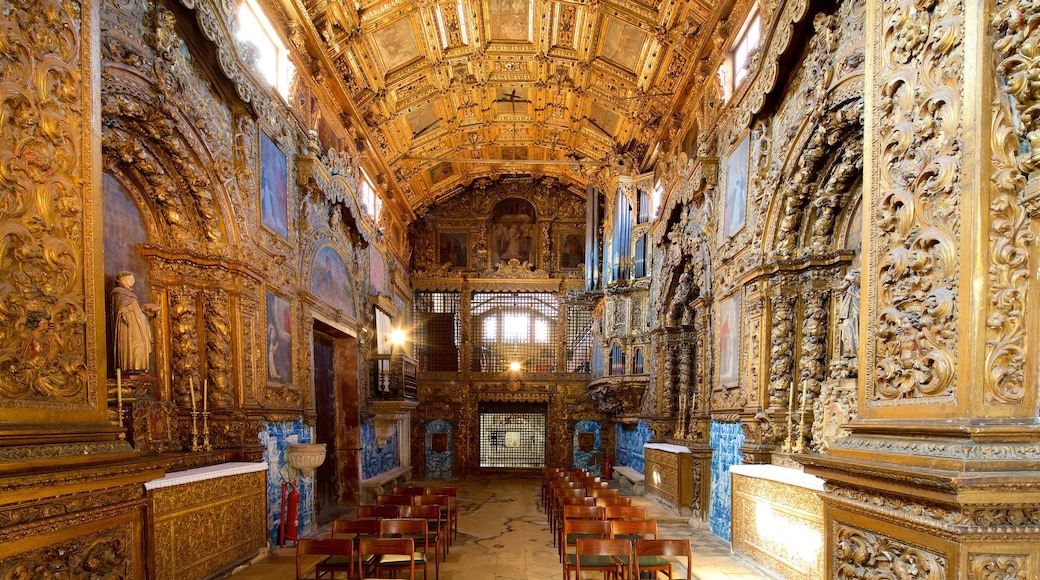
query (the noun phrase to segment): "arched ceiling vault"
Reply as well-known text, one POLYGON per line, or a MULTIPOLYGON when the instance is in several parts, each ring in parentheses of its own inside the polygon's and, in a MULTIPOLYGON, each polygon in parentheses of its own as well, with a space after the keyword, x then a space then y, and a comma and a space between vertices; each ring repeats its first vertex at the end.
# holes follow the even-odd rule
POLYGON ((516 175, 556 177, 583 196, 586 183, 605 166, 624 158, 627 165, 645 169, 663 136, 682 121, 672 119, 687 99, 690 72, 706 44, 700 31, 716 16, 709 0, 416 0, 286 0, 301 20, 313 50, 322 51, 321 60, 334 68, 362 130, 393 176, 413 212, 452 195, 477 178, 516 175))

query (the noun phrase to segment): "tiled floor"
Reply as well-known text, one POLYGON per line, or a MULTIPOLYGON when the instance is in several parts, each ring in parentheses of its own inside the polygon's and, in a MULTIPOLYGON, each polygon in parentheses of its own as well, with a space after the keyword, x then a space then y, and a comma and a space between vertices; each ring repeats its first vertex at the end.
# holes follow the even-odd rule
MULTIPOLYGON (((466 480, 454 480, 448 484, 459 488, 459 534, 440 570, 440 580, 535 580, 562 578, 562 571, 544 513, 539 504, 540 480, 526 480, 483 478, 466 480)), ((693 577, 699 580, 758 580, 766 577, 739 563, 730 554, 729 545, 709 532, 706 526, 693 527, 683 518, 671 514, 645 498, 635 497, 632 504, 646 506, 649 517, 657 520, 662 538, 690 538, 694 554, 693 577)), ((290 580, 296 576, 293 548, 274 548, 265 559, 236 573, 233 580, 290 580)), ((316 530, 317 535, 327 535, 328 525, 316 530)), ((597 574, 589 573, 587 578, 600 578, 597 574)), ((435 577, 431 564, 430 577, 435 577)), ((446 485, 443 480, 435 485, 446 485)))

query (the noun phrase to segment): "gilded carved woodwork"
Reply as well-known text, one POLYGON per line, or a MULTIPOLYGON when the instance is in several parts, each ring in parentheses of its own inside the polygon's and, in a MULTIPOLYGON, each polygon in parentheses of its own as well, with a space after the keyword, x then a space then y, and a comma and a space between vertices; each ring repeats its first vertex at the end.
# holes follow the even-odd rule
POLYGON ((771 324, 770 333, 771 339, 769 361, 769 401, 767 406, 774 406, 781 405, 790 398, 794 384, 794 363, 795 313, 796 297, 788 295, 774 295, 770 297, 771 324))
POLYGON ((11 409, 56 409, 92 411, 96 408, 97 384, 91 376, 97 366, 88 360, 95 355, 97 336, 90 335, 88 323, 95 315, 92 274, 95 263, 96 215, 91 195, 81 198, 81 190, 93 192, 100 180, 91 159, 96 150, 90 137, 94 100, 92 75, 95 61, 89 52, 96 33, 96 15, 92 3, 65 2, 42 11, 33 1, 9 3, 5 17, 11 24, 6 28, 0 56, 0 92, 8 96, 3 103, 0 152, 4 169, 0 173, 0 198, 6 200, 0 210, 0 228, 5 232, 0 254, 0 302, 5 305, 0 313, 0 326, 8 330, 0 335, 0 394, 11 409))
MULTIPOLYGON (((1027 322, 1025 314, 1030 287, 1029 249, 1035 241, 1035 235, 1030 227, 1029 202, 1020 203, 1021 196, 1027 189, 1027 170, 1019 153, 1022 137, 1016 129, 1010 101, 1005 98, 996 98, 992 104, 991 140, 993 169, 990 179, 991 184, 989 239, 989 300, 987 322, 985 381, 985 405, 1019 405, 1026 397, 1026 354, 1027 322)), ((1007 3, 990 25, 1007 34, 995 42, 998 50, 1023 39, 1035 25, 1022 23, 1015 27, 1016 3, 1007 3)), ((1024 91, 1021 67, 1025 55, 1005 58, 997 72, 1011 68, 1018 82, 1011 88, 1012 93, 1024 91)), ((1022 123, 1022 101, 1013 100, 1019 114, 1018 123, 1022 123)), ((1031 143, 1029 157, 1035 156, 1035 143, 1031 143)), ((1030 34, 1036 35, 1035 27, 1030 34)))
POLYGON ((867 319, 869 340, 866 345, 867 404, 873 408, 929 399, 952 399, 957 373, 957 297, 960 293, 961 184, 963 136, 961 108, 964 59, 963 5, 939 0, 921 5, 887 4, 881 14, 885 22, 875 60, 877 72, 869 91, 880 96, 870 114, 877 119, 874 173, 871 178, 878 193, 871 196, 870 222, 876 233, 871 240, 872 266, 871 281, 876 280, 876 292, 871 292, 867 319))
POLYGON ((949 560, 944 554, 876 532, 866 531, 836 522, 831 531, 831 540, 837 553, 831 563, 830 575, 836 580, 879 580, 885 578, 894 578, 900 580, 940 580, 948 578, 949 560))

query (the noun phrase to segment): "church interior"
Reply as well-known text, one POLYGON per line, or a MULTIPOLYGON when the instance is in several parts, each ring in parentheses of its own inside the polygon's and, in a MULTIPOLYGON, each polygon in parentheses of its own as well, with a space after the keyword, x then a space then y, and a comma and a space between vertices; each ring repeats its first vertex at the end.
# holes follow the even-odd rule
POLYGON ((729 545, 733 556, 771 577, 793 580, 1040 579, 1040 318, 1040 250, 1040 1, 1029 0, 6 0, 0 21, 0 578, 215 578, 264 556, 286 535, 311 533, 330 517, 406 483, 542 478, 543 468, 585 468, 729 545))

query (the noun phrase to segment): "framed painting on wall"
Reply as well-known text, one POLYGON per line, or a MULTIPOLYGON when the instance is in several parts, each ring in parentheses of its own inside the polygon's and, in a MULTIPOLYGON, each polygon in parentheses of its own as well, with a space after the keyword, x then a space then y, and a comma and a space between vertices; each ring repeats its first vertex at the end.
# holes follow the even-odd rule
POLYGON ((339 254, 331 246, 324 246, 316 253, 312 273, 312 293, 327 304, 334 307, 351 316, 355 314, 352 290, 348 284, 348 276, 345 264, 339 254))
POLYGON ((446 232, 442 231, 438 233, 438 248, 439 256, 438 263, 443 264, 448 264, 452 268, 457 268, 464 269, 469 267, 468 255, 469 243, 469 236, 468 232, 446 232))
POLYGON ((265 227, 275 233, 287 237, 288 233, 287 190, 287 176, 286 155, 265 132, 261 132, 261 189, 260 193, 261 205, 261 221, 265 227))
POLYGON ((719 333, 720 347, 720 385, 731 385, 738 382, 739 374, 740 328, 740 294, 734 294, 720 303, 720 317, 719 333))
POLYGON ((585 261, 585 237, 584 232, 565 232, 560 235, 558 243, 559 252, 559 267, 561 270, 566 269, 578 269, 585 261))
POLYGON ((745 134, 734 149, 730 152, 726 162, 726 179, 724 203, 723 228, 724 237, 730 237, 742 230, 745 224, 746 199, 747 194, 749 142, 749 134, 745 134))
POLYGON ((280 385, 292 382, 292 362, 291 358, 292 348, 292 332, 291 305, 287 300, 271 292, 267 292, 265 304, 266 332, 266 352, 267 384, 272 385, 280 385))

